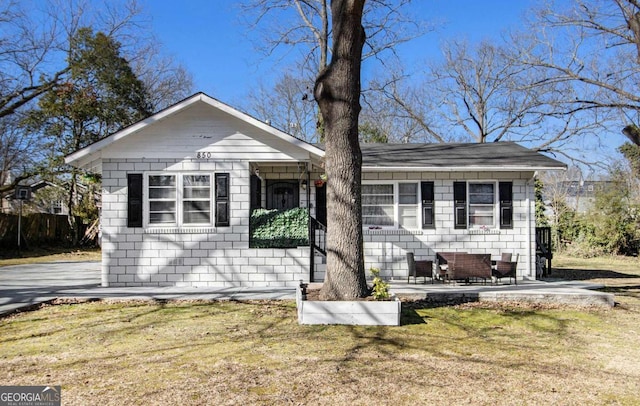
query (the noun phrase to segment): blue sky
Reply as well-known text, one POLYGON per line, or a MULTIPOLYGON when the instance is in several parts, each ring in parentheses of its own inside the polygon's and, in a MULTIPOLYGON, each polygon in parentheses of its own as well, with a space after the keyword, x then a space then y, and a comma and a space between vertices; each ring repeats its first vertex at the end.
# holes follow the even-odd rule
MULTIPOLYGON (((147 0, 141 3, 145 12, 151 19, 152 27, 162 43, 166 52, 172 55, 194 75, 194 90, 204 92, 224 102, 236 105, 241 104, 242 97, 259 81, 269 81, 283 66, 272 59, 266 59, 255 51, 252 41, 257 36, 256 32, 242 23, 239 8, 234 1, 192 0, 179 1, 147 0)), ((534 0, 414 0, 411 12, 422 20, 438 24, 438 29, 402 47, 401 54, 410 63, 439 57, 438 45, 443 39, 466 38, 471 41, 495 37, 508 28, 517 26, 523 13, 532 5, 541 2, 534 0)))
MULTIPOLYGON (((286 64, 267 58, 256 52, 253 41, 257 39, 259 34, 242 22, 241 11, 236 1, 216 0, 141 0, 145 14, 150 18, 152 28, 164 47, 164 51, 177 59, 192 73, 194 81, 194 91, 202 91, 228 104, 242 108, 246 104, 243 99, 252 87, 262 83, 268 85, 286 68, 286 64)), ((541 5, 545 0, 414 0, 410 12, 419 19, 437 25, 435 30, 402 46, 399 52, 406 66, 414 67, 421 62, 441 58, 439 47, 443 40, 465 39, 472 43, 486 39, 499 38, 506 30, 519 28, 528 10, 537 5, 541 5)), ((606 156, 616 155, 615 149, 626 140, 620 133, 607 135, 608 145, 604 147, 606 156)), ((591 153, 602 150, 591 142, 581 144, 582 149, 591 153)), ((566 5, 568 0, 555 0, 556 5, 566 5)), ((362 73, 367 74, 366 64, 362 73)))

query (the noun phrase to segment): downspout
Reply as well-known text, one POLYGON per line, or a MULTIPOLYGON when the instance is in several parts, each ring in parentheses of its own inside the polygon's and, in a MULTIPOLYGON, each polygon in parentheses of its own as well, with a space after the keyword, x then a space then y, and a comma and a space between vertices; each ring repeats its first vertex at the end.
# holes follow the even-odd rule
POLYGON ((531 191, 532 184, 535 184, 535 179, 537 172, 534 172, 531 179, 527 180, 526 184, 526 194, 527 216, 526 220, 527 224, 527 259, 527 276, 533 280, 536 280, 536 273, 534 268, 532 273, 532 263, 535 257, 535 250, 532 249, 532 228, 531 224, 532 220, 531 195, 530 191, 531 191))

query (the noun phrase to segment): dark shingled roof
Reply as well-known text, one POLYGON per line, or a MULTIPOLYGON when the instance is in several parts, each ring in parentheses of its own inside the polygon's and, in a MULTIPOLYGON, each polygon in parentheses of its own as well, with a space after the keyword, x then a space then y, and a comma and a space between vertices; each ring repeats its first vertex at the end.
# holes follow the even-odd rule
POLYGON ((410 168, 462 170, 466 168, 484 168, 496 170, 517 170, 562 169, 566 168, 565 164, 556 160, 512 142, 497 142, 493 143, 455 143, 413 144, 361 144, 364 168, 410 168))

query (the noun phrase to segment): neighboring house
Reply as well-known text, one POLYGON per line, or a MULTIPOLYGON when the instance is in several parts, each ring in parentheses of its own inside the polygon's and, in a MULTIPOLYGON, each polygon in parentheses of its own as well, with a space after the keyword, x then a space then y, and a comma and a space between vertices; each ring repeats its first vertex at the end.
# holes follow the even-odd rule
MULTIPOLYGON (((249 218, 251 210, 258 207, 282 209, 310 206, 311 215, 324 222, 326 218, 326 187, 323 183, 324 150, 297 139, 204 94, 200 93, 68 156, 67 163, 102 173, 103 286, 167 285, 224 287, 233 286, 294 286, 301 280, 323 280, 323 266, 318 266, 310 276, 311 254, 309 246, 287 249, 249 248, 249 218)), ((519 254, 518 273, 520 278, 535 279, 535 227, 533 179, 536 171, 564 169, 566 165, 513 143, 486 144, 364 144, 362 192, 366 268, 379 267, 386 278, 405 279, 407 275, 406 252, 412 251, 418 259, 433 259, 438 251, 462 251, 491 254, 496 258, 503 252, 519 254)))
POLYGON ((585 213, 592 208, 595 201, 596 194, 614 187, 614 182, 608 181, 564 181, 554 187, 557 189, 566 191, 566 201, 569 207, 573 208, 577 213, 585 213))
POLYGON ((24 190, 28 188, 30 192, 27 200, 23 200, 23 212, 55 214, 64 215, 68 215, 68 208, 64 200, 65 193, 63 187, 47 181, 41 180, 28 185, 22 185, 15 189, 10 190, 5 193, 2 199, 2 208, 1 212, 7 214, 17 214, 19 210, 20 199, 16 197, 16 189, 24 190))

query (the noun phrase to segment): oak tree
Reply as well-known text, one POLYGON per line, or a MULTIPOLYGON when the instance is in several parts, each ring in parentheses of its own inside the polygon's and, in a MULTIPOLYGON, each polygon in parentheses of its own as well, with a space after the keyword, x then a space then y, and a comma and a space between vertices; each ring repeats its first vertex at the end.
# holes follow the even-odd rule
POLYGON ((331 4, 332 20, 332 49, 330 62, 317 77, 314 89, 314 95, 324 119, 326 145, 325 150, 325 168, 328 180, 327 203, 327 271, 321 294, 322 299, 349 299, 366 296, 368 291, 364 269, 364 260, 361 197, 361 177, 362 157, 358 136, 358 120, 360 111, 361 73, 362 52, 365 41, 365 31, 362 25, 364 0, 333 0, 331 4))

